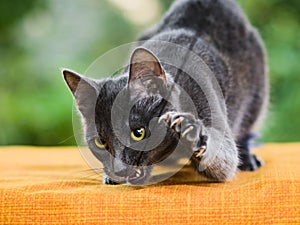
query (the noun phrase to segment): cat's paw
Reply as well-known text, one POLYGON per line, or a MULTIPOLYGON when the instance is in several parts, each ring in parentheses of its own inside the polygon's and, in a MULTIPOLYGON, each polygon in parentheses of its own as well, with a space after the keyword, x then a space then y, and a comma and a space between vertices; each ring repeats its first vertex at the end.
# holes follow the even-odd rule
POLYGON ((194 114, 186 113, 168 112, 160 117, 159 122, 164 121, 166 124, 168 128, 172 129, 177 133, 178 133, 182 142, 188 145, 189 148, 194 152, 194 156, 197 158, 201 158, 204 154, 206 152, 207 146, 207 137, 204 133, 204 128, 203 124, 201 120, 195 118, 194 114))

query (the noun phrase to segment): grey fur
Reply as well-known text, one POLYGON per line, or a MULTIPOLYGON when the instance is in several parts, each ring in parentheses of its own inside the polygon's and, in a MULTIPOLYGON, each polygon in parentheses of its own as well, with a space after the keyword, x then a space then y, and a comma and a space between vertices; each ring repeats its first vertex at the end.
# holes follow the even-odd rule
MULTIPOLYGON (((111 118, 112 106, 117 96, 124 88, 129 91, 124 92, 124 100, 136 102, 130 110, 129 124, 123 122, 127 120, 121 116, 115 122, 121 130, 128 130, 142 126, 148 128, 153 118, 162 117, 171 113, 181 115, 185 113, 183 117, 192 118, 189 114, 195 116, 193 124, 197 129, 197 137, 182 147, 192 151, 204 144, 208 145, 205 154, 201 157, 192 156, 192 162, 196 169, 205 176, 218 181, 231 180, 238 168, 245 170, 255 170, 261 166, 261 162, 251 153, 247 143, 256 123, 263 117, 268 105, 268 81, 265 51, 260 37, 257 32, 250 24, 236 2, 229 0, 176 0, 159 24, 153 27, 139 38, 140 44, 134 54, 138 51, 156 59, 155 71, 146 71, 154 64, 136 65, 134 70, 127 70, 119 77, 97 81, 77 75, 67 69, 63 71, 66 81, 74 95, 85 124, 86 140, 91 150, 103 164, 106 175, 104 182, 109 184, 127 182, 131 184, 141 184, 146 183, 151 171, 151 165, 168 157, 177 145, 182 131, 167 124, 167 135, 160 145, 154 149, 142 153, 124 145, 117 136, 124 136, 123 132, 113 131, 111 118), (200 86, 190 76, 174 67, 163 63, 165 58, 171 57, 183 61, 185 56, 162 43, 173 43, 188 49, 201 58, 213 73, 225 98, 210 102, 200 86), (93 142, 95 135, 107 140, 109 146, 107 151, 99 151, 93 142), (188 94, 196 108, 196 112, 182 111, 189 103, 181 98, 183 91, 188 94), (140 179, 128 180, 134 172, 131 172, 149 166, 143 172, 144 176, 140 179), (218 116, 217 125, 213 125, 211 111, 212 107, 218 116), (165 101, 168 97, 177 101, 178 108, 165 101), (183 90, 172 89, 176 83, 183 90), (160 66, 166 73, 158 75, 160 66), (82 89, 78 83, 78 79, 83 82, 82 89), (95 108, 88 108, 88 104, 95 108), (134 76, 136 79, 127 79, 134 76), (203 136, 207 137, 204 142, 203 136)), ((204 88, 214 86, 209 78, 199 75, 198 79, 202 79, 204 88)), ((195 65, 185 65, 192 73, 200 74, 195 65)), ((129 138, 126 133, 124 139, 129 143, 129 138)), ((214 94, 215 89, 210 88, 210 92, 214 94)))

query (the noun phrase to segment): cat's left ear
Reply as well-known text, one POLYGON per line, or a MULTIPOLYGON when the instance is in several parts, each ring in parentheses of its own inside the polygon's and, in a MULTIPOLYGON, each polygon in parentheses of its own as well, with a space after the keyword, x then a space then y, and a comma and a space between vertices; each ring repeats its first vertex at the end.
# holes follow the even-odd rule
POLYGON ((133 53, 131 58, 130 65, 129 75, 129 79, 128 83, 131 88, 140 90, 148 93, 151 92, 157 92, 162 89, 166 86, 166 75, 161 64, 156 56, 150 51, 144 48, 137 48, 133 53))
POLYGON ((83 76, 71 70, 67 69, 63 69, 62 72, 65 81, 73 95, 76 101, 77 108, 85 119, 90 118, 95 118, 90 113, 94 113, 97 97, 98 95, 95 81, 89 78, 83 76))

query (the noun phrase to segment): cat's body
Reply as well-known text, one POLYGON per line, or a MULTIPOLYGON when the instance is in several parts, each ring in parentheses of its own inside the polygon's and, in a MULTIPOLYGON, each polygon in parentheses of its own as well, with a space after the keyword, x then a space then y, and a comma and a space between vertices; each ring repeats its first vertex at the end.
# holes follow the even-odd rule
MULTIPOLYGON (((103 81, 96 81, 79 76, 69 71, 64 71, 65 78, 77 101, 78 107, 85 121, 86 139, 93 153, 103 162, 106 175, 105 183, 145 183, 151 171, 142 167, 148 166, 167 157, 177 145, 178 139, 182 138, 186 148, 194 152, 191 158, 194 166, 204 175, 210 178, 221 181, 232 179, 238 167, 243 170, 255 170, 262 165, 257 158, 251 154, 247 142, 257 123, 261 118, 266 110, 268 101, 268 82, 264 49, 258 33, 253 29, 236 3, 230 0, 176 0, 160 23, 141 36, 138 48, 132 55, 130 69, 126 71, 119 77, 103 81), (145 128, 146 136, 150 134, 149 123, 155 117, 160 117, 160 122, 164 121, 168 128, 166 137, 159 146, 146 152, 132 149, 121 142, 112 124, 112 107, 118 95, 124 88, 130 91, 125 94, 129 102, 136 101, 134 107, 130 109, 129 124, 123 125, 121 120, 115 123, 123 129, 145 128), (209 85, 213 86, 212 81, 203 76, 195 69, 191 69, 192 73, 200 75, 193 78, 181 70, 182 66, 197 67, 191 62, 184 62, 186 55, 179 55, 182 51, 171 52, 172 46, 163 43, 172 43, 189 50, 202 59, 218 82, 223 96, 216 101, 211 101, 199 83, 204 79, 209 85), (164 101, 167 97, 162 94, 166 89, 181 105, 180 98, 183 92, 172 95, 174 90, 170 88, 174 82, 184 90, 192 100, 197 112, 180 111, 164 101), (99 152, 93 142, 93 137, 99 137, 107 143, 107 151, 99 152), (182 65, 171 66, 158 61, 167 58, 182 58, 182 65), (212 121, 212 108, 217 109, 213 112, 218 116, 217 126, 212 121), (144 179, 133 179, 137 173, 131 170, 142 172, 144 179), (225 104, 225 109, 222 110, 221 104, 225 104), (215 143, 222 142, 220 146, 215 143)), ((211 89, 212 94, 218 91, 211 89)))
POLYGON ((266 73, 266 63, 264 49, 259 36, 256 31, 249 23, 243 14, 241 10, 234 1, 206 0, 178 0, 165 16, 160 24, 151 29, 142 36, 139 40, 159 39, 164 41, 173 42, 184 46, 190 48, 191 44, 198 41, 198 43, 192 46, 192 50, 202 58, 214 73, 222 89, 226 102, 229 123, 237 139, 241 138, 248 134, 261 111, 265 109, 266 104, 268 101, 268 85, 266 73))

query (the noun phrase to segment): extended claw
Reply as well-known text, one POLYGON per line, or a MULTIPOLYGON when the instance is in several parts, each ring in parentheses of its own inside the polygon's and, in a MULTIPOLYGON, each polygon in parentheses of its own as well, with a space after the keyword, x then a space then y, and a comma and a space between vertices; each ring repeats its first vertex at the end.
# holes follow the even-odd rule
POLYGON ((180 125, 183 120, 183 119, 184 118, 180 117, 175 120, 173 122, 170 127, 172 130, 175 125, 180 125))
POLYGON ((185 130, 182 134, 182 137, 184 137, 195 128, 192 126, 191 126, 185 130))
POLYGON ((166 115, 161 116, 158 121, 160 124, 163 119, 166 123, 169 123, 170 119, 170 115, 168 114, 164 114, 166 115))
POLYGON ((204 145, 202 146, 196 151, 195 152, 195 157, 199 158, 203 157, 207 149, 207 147, 208 146, 204 145))

